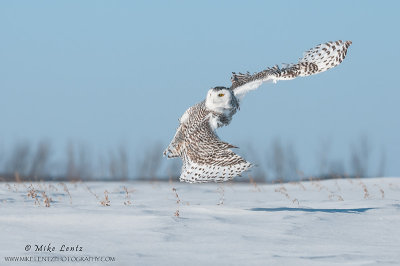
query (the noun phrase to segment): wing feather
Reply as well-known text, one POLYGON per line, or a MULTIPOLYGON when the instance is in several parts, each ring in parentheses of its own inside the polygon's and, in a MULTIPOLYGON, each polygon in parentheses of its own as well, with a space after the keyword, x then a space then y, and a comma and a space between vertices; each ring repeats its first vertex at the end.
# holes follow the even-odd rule
POLYGON ((284 64, 281 68, 277 65, 257 73, 251 74, 247 72, 246 74, 233 72, 231 89, 233 90, 236 97, 241 98, 248 92, 257 88, 264 82, 271 81, 275 83, 279 80, 289 80, 298 77, 302 77, 312 75, 323 72, 340 64, 344 59, 347 53, 347 49, 353 43, 349 40, 344 42, 340 40, 335 42, 328 42, 317 46, 305 52, 296 64, 284 64))

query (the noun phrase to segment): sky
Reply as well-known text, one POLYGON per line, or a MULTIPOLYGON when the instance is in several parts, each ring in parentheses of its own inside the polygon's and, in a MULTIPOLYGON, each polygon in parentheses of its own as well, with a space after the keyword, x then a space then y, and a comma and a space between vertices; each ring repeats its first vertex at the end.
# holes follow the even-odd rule
POLYGON ((203 100, 208 89, 215 86, 230 86, 231 72, 256 72, 279 63, 295 63, 304 51, 326 41, 343 39, 352 41, 346 60, 338 67, 317 75, 274 84, 265 84, 245 97, 230 126, 221 129, 217 132, 223 140, 242 147, 242 152, 246 153, 246 147, 253 147, 257 156, 252 156, 256 163, 264 162, 272 140, 279 139, 284 143, 292 143, 304 171, 310 174, 315 172, 319 151, 326 148, 332 159, 348 161, 351 147, 358 144, 361 137, 367 137, 371 145, 371 175, 375 174, 381 155, 386 154, 385 176, 400 176, 400 113, 398 76, 399 48, 400 37, 398 33, 400 2, 393 1, 198 1, 1 1, 0 7, 0 148, 8 152, 15 143, 23 141, 36 143, 44 139, 51 141, 55 153, 63 154, 68 142, 82 143, 98 154, 122 144, 129 149, 132 160, 140 156, 155 143, 168 144, 175 132, 179 118, 188 107, 203 100))

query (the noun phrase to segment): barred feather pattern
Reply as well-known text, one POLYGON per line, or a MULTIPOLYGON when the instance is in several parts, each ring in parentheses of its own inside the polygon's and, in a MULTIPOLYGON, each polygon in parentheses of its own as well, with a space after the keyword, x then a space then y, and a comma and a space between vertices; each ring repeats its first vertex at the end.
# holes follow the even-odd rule
POLYGON ((243 97, 247 92, 256 89, 264 82, 271 81, 275 83, 280 80, 290 80, 299 77, 308 76, 323 72, 340 64, 344 59, 347 53, 348 48, 353 43, 350 41, 339 41, 333 42, 331 41, 317 46, 305 52, 296 64, 283 64, 282 68, 276 65, 260 72, 252 74, 248 72, 246 74, 233 72, 231 80, 232 84, 231 88, 234 92, 235 96, 239 98, 243 97))
MULTIPOLYGON (((180 180, 186 182, 192 183, 219 182, 227 181, 239 175, 250 168, 252 164, 248 162, 230 150, 236 147, 228 143, 221 141, 215 132, 214 123, 219 127, 229 124, 231 119, 224 114, 216 113, 206 109, 204 101, 186 110, 184 116, 187 115, 186 120, 182 122, 178 128, 174 138, 164 154, 170 157, 181 157, 183 164, 181 172, 180 180)), ((227 116, 231 116, 236 112, 235 107, 227 116)))
POLYGON ((285 64, 281 67, 275 66, 254 74, 246 73, 233 73, 231 80, 233 85, 229 88, 217 87, 209 90, 206 100, 191 107, 181 116, 179 126, 173 139, 163 154, 169 158, 180 157, 183 162, 180 180, 186 182, 194 183, 213 182, 221 182, 229 180, 254 166, 235 153, 231 149, 236 147, 228 143, 221 141, 215 132, 217 128, 228 125, 239 108, 239 100, 248 92, 257 88, 264 82, 270 81, 287 80, 317 74, 339 65, 344 59, 352 41, 337 41, 321 44, 305 52, 296 64, 285 64))

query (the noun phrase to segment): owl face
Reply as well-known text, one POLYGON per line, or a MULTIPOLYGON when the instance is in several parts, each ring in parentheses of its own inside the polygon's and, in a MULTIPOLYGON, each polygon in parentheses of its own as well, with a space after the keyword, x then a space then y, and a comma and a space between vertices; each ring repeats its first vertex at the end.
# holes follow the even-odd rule
POLYGON ((216 112, 221 113, 230 112, 233 108, 237 108, 238 106, 237 100, 233 93, 230 89, 223 87, 217 87, 213 88, 208 91, 205 104, 208 109, 213 111, 216 112))

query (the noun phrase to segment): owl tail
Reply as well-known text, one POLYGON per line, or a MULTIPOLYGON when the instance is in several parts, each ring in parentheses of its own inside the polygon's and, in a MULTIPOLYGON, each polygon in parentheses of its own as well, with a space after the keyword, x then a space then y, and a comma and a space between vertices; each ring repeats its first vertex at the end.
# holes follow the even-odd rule
POLYGON ((187 156, 183 156, 183 164, 180 179, 181 182, 195 183, 218 182, 222 182, 230 180, 237 176, 239 176, 245 171, 250 169, 253 165, 232 152, 236 158, 241 160, 234 164, 222 166, 218 165, 218 161, 215 161, 215 164, 201 164, 194 162, 187 156))

